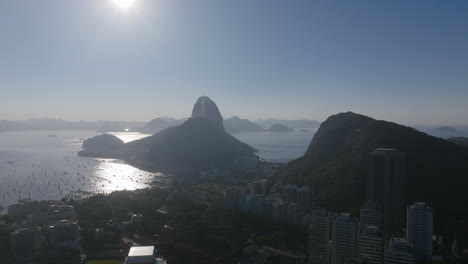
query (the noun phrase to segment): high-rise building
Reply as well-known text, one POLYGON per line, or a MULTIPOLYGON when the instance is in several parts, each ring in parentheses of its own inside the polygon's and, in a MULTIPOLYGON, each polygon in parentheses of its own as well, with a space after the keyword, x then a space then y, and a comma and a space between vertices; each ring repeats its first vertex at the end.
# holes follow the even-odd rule
POLYGON ((371 200, 377 203, 381 210, 383 230, 386 236, 390 236, 399 232, 403 229, 405 222, 404 184, 405 178, 405 167, 404 154, 394 149, 378 148, 369 153, 369 175, 367 183, 367 200, 371 200))
POLYGON ((455 238, 452 244, 451 251, 453 259, 454 258, 458 258, 460 257, 459 253, 459 249, 457 239, 455 238))
POLYGON ((372 201, 367 201, 364 205, 360 210, 360 223, 363 227, 367 225, 381 227, 381 216, 380 209, 377 203, 372 201))
POLYGON ((268 180, 264 179, 260 180, 248 183, 247 187, 248 191, 248 193, 252 195, 257 194, 261 194, 268 195, 270 191, 270 183, 268 180))
POLYGON ((331 218, 331 214, 322 209, 323 210, 314 210, 309 217, 308 240, 308 264, 329 264, 329 244, 330 240, 331 218))
POLYGON ((76 221, 72 221, 64 220, 59 222, 49 224, 46 228, 46 239, 50 247, 55 248, 69 248, 69 249, 78 247, 79 233, 79 227, 76 221))
POLYGON ((399 238, 393 238, 387 241, 384 253, 384 264, 413 264, 413 254, 411 245, 408 244, 406 240, 399 238))
POLYGON ((15 231, 10 234, 10 247, 12 251, 16 254, 27 254, 32 253, 41 249, 44 238, 43 237, 41 228, 36 226, 36 227, 25 228, 19 229, 15 231))
POLYGON ((296 185, 292 184, 288 184, 282 188, 283 195, 283 199, 288 202, 291 202, 296 203, 297 199, 297 192, 298 188, 296 185))
POLYGON ((313 208, 314 206, 315 194, 313 189, 309 187, 305 186, 300 188, 299 188, 296 195, 297 195, 296 199, 300 209, 306 212, 310 212, 313 208))
POLYGON ((413 248, 414 263, 432 262, 432 247, 433 225, 433 213, 432 209, 428 207, 422 202, 417 202, 413 205, 407 207, 407 233, 408 243, 412 244, 413 248))
POLYGON ((342 213, 335 218, 332 223, 332 227, 331 238, 332 242, 331 251, 331 264, 341 264, 345 262, 346 258, 351 256, 355 256, 357 252, 357 230, 358 228, 356 220, 346 213, 342 213))
POLYGON ((359 256, 367 260, 369 264, 383 264, 384 240, 381 231, 378 226, 368 225, 361 225, 361 228, 359 232, 358 239, 358 256, 359 256))
POLYGON ((297 207, 295 203, 291 203, 283 201, 284 200, 280 200, 273 203, 273 221, 284 222, 292 225, 296 223, 295 222, 296 211, 297 207))
POLYGON ((266 199, 264 195, 262 194, 258 194, 254 195, 247 195, 246 198, 246 211, 251 213, 257 215, 261 216, 263 213, 262 207, 263 205, 263 201, 266 199))
POLYGON ((224 200, 225 208, 232 210, 239 210, 241 209, 239 203, 240 196, 244 195, 243 194, 243 192, 241 188, 237 187, 228 187, 224 192, 224 200))

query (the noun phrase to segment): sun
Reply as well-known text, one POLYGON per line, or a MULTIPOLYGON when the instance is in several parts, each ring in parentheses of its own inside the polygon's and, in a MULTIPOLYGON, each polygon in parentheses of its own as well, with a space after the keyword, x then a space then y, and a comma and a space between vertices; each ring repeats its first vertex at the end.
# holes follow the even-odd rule
POLYGON ((112 0, 112 1, 116 7, 123 10, 127 10, 133 7, 135 3, 135 0, 112 0))

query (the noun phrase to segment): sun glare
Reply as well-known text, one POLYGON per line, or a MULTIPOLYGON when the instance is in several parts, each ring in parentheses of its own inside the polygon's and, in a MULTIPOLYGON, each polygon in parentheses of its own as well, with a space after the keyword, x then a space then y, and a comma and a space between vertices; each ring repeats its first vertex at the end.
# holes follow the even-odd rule
POLYGON ((114 5, 120 9, 127 10, 131 8, 135 3, 135 0, 113 0, 114 5))

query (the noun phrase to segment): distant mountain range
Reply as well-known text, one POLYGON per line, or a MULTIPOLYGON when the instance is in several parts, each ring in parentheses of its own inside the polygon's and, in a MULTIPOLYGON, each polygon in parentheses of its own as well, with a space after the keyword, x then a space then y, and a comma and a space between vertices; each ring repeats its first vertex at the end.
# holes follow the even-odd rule
POLYGON ((132 131, 138 132, 146 134, 154 134, 173 126, 177 126, 183 123, 183 121, 178 119, 171 118, 165 117, 159 117, 161 118, 156 118, 152 120, 146 124, 141 128, 133 128, 132 131))
POLYGON ((315 187, 318 192, 318 204, 333 210, 345 210, 351 208, 358 209, 365 200, 365 180, 368 174, 368 153, 378 147, 395 148, 405 153, 406 173, 406 202, 424 201, 434 208, 437 226, 445 224, 448 219, 468 219, 468 197, 465 192, 468 185, 468 148, 456 145, 446 140, 434 137, 409 127, 390 122, 377 120, 350 112, 331 116, 320 126, 304 156, 289 163, 281 174, 284 182, 310 185, 315 187))
POLYGON ((140 127, 144 126, 145 122, 137 122, 115 121, 67 121, 59 119, 41 118, 43 119, 34 119, 14 121, 0 120, 0 132, 16 131, 29 130, 90 130, 102 132, 120 132, 125 131, 134 127, 140 127))
POLYGON ((444 127, 439 127, 435 129, 435 131, 442 132, 456 132, 457 130, 455 128, 446 126, 442 126, 444 127))
POLYGON ((298 130, 299 129, 314 129, 319 127, 321 123, 318 121, 314 120, 302 119, 296 120, 274 119, 258 119, 253 122, 261 126, 266 129, 278 124, 294 129, 298 130))
MULTIPOLYGON (((43 118, 39 119, 20 120, 16 121, 0 120, 0 132, 38 130, 85 130, 103 132, 123 132, 127 131, 134 132, 138 132, 146 134, 155 134, 170 127, 180 125, 187 120, 187 118, 177 119, 169 117, 158 117, 146 123, 142 122, 112 121, 68 121, 60 119, 43 118)), ((228 133, 263 132, 268 130, 273 131, 278 130, 276 125, 281 125, 291 129, 305 132, 311 129, 317 128, 321 123, 313 120, 293 120, 271 119, 258 120, 254 122, 234 116, 223 121, 224 127, 228 133)), ((194 115, 201 114, 196 109, 194 115)), ((290 129, 282 129, 285 132, 290 129)))
MULTIPOLYGON (((234 116, 223 120, 223 124, 226 131, 231 134, 240 133, 265 132, 265 131, 274 132, 290 132, 296 130, 305 132, 309 131, 306 128, 312 129, 317 128, 320 123, 318 121, 308 120, 287 120, 269 119, 264 122, 260 121, 261 124, 253 122, 247 119, 243 119, 237 116, 234 116), (292 127, 285 125, 289 123, 292 127), (260 124, 266 125, 265 128, 260 124)), ((181 120, 170 118, 155 118, 144 126, 143 128, 134 129, 134 131, 143 133, 152 134, 162 131, 162 130, 172 126, 176 126, 181 124, 186 120, 181 120)))
POLYGON ((266 130, 265 129, 247 119, 242 119, 236 116, 232 117, 224 120, 224 126, 227 132, 230 133, 255 132, 263 132, 266 130))
POLYGON ((267 131, 272 132, 291 132, 295 130, 293 129, 288 127, 281 124, 276 124, 267 129, 267 131))
POLYGON ((167 128, 152 136, 148 137, 128 143, 122 144, 116 140, 111 140, 112 135, 100 136, 86 140, 83 144, 83 150, 78 154, 84 156, 111 158, 121 158, 136 163, 157 168, 195 168, 207 166, 211 164, 229 164, 237 160, 249 158, 255 161, 259 159, 254 155, 255 149, 233 137, 225 131, 223 124, 223 120, 215 103, 209 98, 205 96, 198 99, 192 112, 192 117, 180 125, 167 128), (94 144, 88 144, 88 141, 93 141, 94 144))

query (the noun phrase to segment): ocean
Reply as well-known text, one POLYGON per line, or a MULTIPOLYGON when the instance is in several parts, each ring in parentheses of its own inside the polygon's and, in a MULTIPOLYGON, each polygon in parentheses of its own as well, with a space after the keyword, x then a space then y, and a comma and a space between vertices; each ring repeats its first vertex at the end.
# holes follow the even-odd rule
MULTIPOLYGON (((43 200, 60 199, 66 196, 79 198, 98 193, 108 193, 118 190, 135 190, 163 184, 168 180, 164 173, 149 173, 126 164, 119 160, 109 159, 97 159, 77 156, 77 152, 81 150, 82 140, 101 134, 93 131, 18 131, 12 132, 0 133, 0 206, 4 208, 15 203, 20 199, 43 200)), ((305 132, 296 132, 287 133, 242 133, 232 135, 258 150, 257 155, 264 160, 275 162, 287 162, 303 155, 307 149, 315 131, 305 132)), ((144 134, 129 132, 121 132, 117 133, 112 133, 127 142, 149 136, 144 134)))

